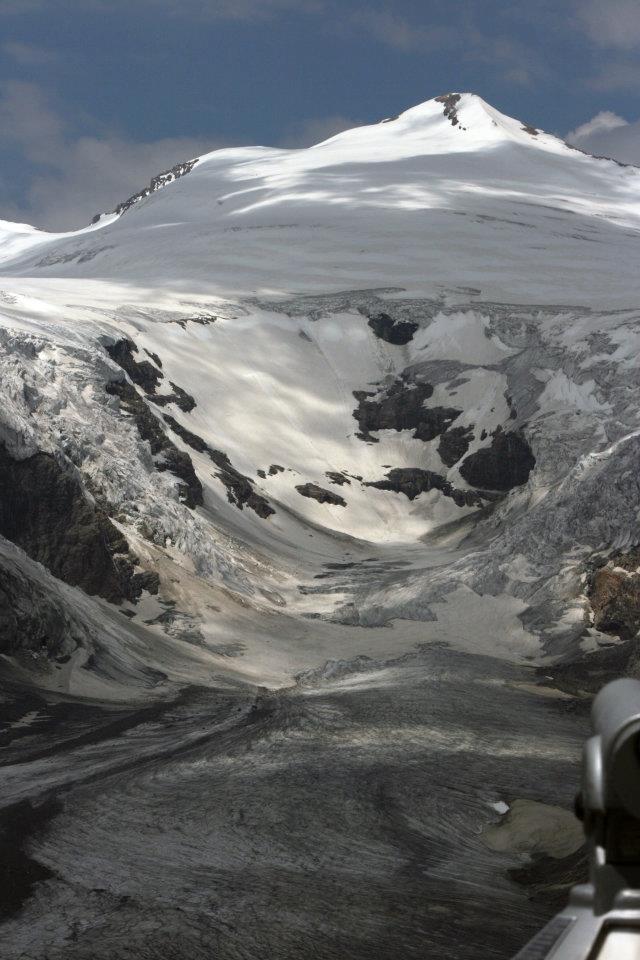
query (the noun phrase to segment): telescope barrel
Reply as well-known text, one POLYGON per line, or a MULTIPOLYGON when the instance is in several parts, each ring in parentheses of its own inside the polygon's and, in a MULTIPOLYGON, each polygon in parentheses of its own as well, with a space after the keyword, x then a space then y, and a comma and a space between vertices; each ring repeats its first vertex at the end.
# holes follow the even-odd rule
POLYGON ((583 757, 582 789, 578 809, 583 822, 590 861, 590 882, 572 887, 567 906, 513 960, 640 960, 640 682, 632 679, 621 679, 608 684, 595 698, 592 708, 593 736, 586 742, 583 757))
POLYGON ((599 736, 604 778, 606 807, 624 808, 630 816, 640 819, 640 682, 630 679, 620 679, 609 684, 601 690, 595 699, 592 709, 592 719, 595 735, 599 736))

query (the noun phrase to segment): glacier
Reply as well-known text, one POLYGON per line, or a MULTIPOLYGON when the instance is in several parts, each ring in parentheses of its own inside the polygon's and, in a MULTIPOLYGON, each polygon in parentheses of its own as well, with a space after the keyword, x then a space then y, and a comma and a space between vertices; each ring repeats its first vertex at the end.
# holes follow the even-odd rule
POLYGON ((584 866, 580 839, 567 826, 590 695, 602 680, 635 669, 633 618, 607 618, 615 591, 636 589, 632 548, 640 541, 640 416, 638 408, 640 169, 581 153, 550 134, 499 113, 476 95, 452 93, 300 151, 260 147, 219 150, 177 166, 83 230, 58 235, 7 222, 0 223, 0 562, 4 807, 0 813, 13 896, 4 907, 0 958, 283 957, 510 956, 555 909, 584 866))

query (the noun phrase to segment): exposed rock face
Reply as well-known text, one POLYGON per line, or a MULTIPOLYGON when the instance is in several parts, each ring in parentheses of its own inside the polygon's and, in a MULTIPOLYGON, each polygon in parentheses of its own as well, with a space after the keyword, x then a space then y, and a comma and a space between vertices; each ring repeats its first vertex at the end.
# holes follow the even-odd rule
POLYGON ((640 545, 636 545, 631 549, 627 551, 614 553, 610 558, 610 563, 615 567, 620 568, 626 572, 635 576, 640 576, 640 545))
POLYGON ((163 377, 163 373, 147 360, 137 361, 133 355, 138 352, 137 346, 130 340, 124 338, 112 344, 106 344, 105 348, 110 357, 125 371, 133 382, 144 389, 146 393, 154 393, 163 377))
POLYGON ((368 325, 379 338, 393 345, 404 345, 411 341, 415 333, 418 328, 418 324, 408 321, 399 321, 395 320, 387 313, 381 312, 381 313, 369 316, 368 325))
POLYGON ((4 446, 0 446, 0 534, 21 548, 33 559, 41 563, 56 577, 89 593, 115 602, 138 597, 143 587, 135 575, 126 540, 104 513, 87 499, 78 478, 60 461, 50 454, 41 452, 22 460, 12 458, 4 446))
MULTIPOLYGON (((586 593, 591 606, 593 626, 601 632, 620 638, 620 642, 571 657, 553 665, 552 670, 556 685, 571 693, 585 693, 596 694, 603 685, 615 677, 626 676, 640 678, 640 652, 638 638, 640 627, 640 546, 627 551, 614 553, 606 562, 602 557, 595 560, 588 574, 586 593)), ((542 678, 547 674, 549 667, 538 668, 538 673, 542 678)))
POLYGON ((466 453, 470 444, 473 439, 473 427, 453 427, 442 433, 437 449, 441 459, 446 466, 451 467, 455 465, 466 453))
POLYGON ((459 120, 457 112, 457 105, 461 99, 461 95, 457 93, 449 93, 435 98, 436 101, 442 103, 444 106, 444 114, 450 121, 453 126, 459 125, 459 120))
POLYGON ((149 443, 156 468, 160 471, 170 471, 181 481, 179 488, 180 499, 189 507, 193 508, 203 503, 202 486, 196 475, 191 459, 187 453, 180 451, 167 436, 158 420, 150 410, 144 400, 130 383, 123 380, 109 383, 105 386, 106 392, 119 398, 122 408, 132 416, 141 439, 149 443))
POLYGON ((346 502, 342 497, 335 493, 327 490, 313 483, 309 483, 301 485, 297 485, 296 489, 302 496, 314 499, 321 503, 327 503, 339 506, 346 507, 346 502))
POLYGON ((174 432, 187 444, 199 452, 206 453, 209 457, 219 468, 217 475, 227 488, 227 496, 229 501, 241 509, 246 505, 259 516, 264 519, 276 512, 266 499, 255 491, 251 480, 234 468, 226 454, 212 448, 199 436, 183 427, 170 415, 165 414, 164 419, 174 432))
POLYGON ((183 389, 171 381, 169 381, 172 389, 172 393, 165 395, 154 394, 150 399, 156 404, 164 407, 171 403, 175 404, 180 409, 184 412, 189 413, 195 408, 196 404, 194 398, 183 389))
POLYGON ((341 486, 345 485, 350 485, 351 481, 342 473, 335 471, 327 471, 326 474, 327 477, 331 483, 341 486))
POLYGON ((19 911, 32 894, 36 885, 54 877, 56 873, 30 856, 28 849, 29 843, 43 833, 50 819, 62 811, 62 803, 56 799, 50 799, 35 807, 30 800, 23 800, 5 807, 0 815, 0 882, 5 893, 0 906, 0 922, 4 922, 19 911))
POLYGON ((152 352, 145 348, 145 353, 151 358, 158 368, 162 369, 163 364, 160 358, 157 353, 152 352))
MULTIPOLYGON (((168 184, 190 172, 198 162, 199 157, 191 160, 179 163, 168 170, 152 178, 148 186, 121 203, 115 208, 114 213, 121 214, 125 212, 140 201, 155 192, 161 189, 168 184)), ((92 219, 92 223, 98 222, 102 215, 98 214, 92 219)))
POLYGON ((596 570, 590 579, 589 596, 594 616, 594 626, 600 631, 617 635, 623 639, 632 640, 636 638, 640 629, 640 548, 636 548, 627 554, 614 554, 607 566, 596 570))
POLYGON ((12 655, 26 651, 42 653, 52 658, 62 653, 69 653, 84 640, 84 630, 72 621, 67 605, 57 599, 46 588, 24 572, 0 563, 0 653, 12 655))
POLYGON ((170 322, 177 324, 183 329, 187 329, 187 324, 192 323, 203 326, 208 326, 216 321, 217 317, 205 314, 200 314, 188 317, 172 319, 170 322))
POLYGON ((525 438, 519 433, 499 431, 495 433, 490 446, 479 450, 467 457, 460 466, 460 473, 471 486, 478 488, 505 492, 526 483, 535 464, 535 458, 525 438))
MULTIPOLYGON (((168 414, 163 415, 165 421, 169 426, 185 443, 198 452, 210 454, 218 452, 212 450, 208 445, 201 437, 185 428, 173 417, 168 414)), ((224 454, 220 454, 220 457, 224 457, 224 454)))
POLYGON ((433 395, 434 389, 431 384, 423 382, 412 382, 402 376, 389 387, 378 395, 367 391, 354 391, 353 395, 358 402, 358 407, 352 412, 360 427, 359 437, 364 440, 375 442, 377 438, 371 436, 371 432, 384 429, 403 430, 414 430, 413 438, 427 441, 432 440, 444 431, 463 411, 453 408, 435 407, 429 408, 424 406, 424 401, 433 395))
POLYGON ((388 472, 385 480, 367 483, 368 486, 404 494, 409 500, 413 500, 422 493, 435 489, 454 500, 458 506, 482 506, 482 500, 479 494, 471 491, 458 490, 445 478, 434 472, 417 468, 395 468, 388 472))
POLYGON ((127 374, 134 383, 142 388, 150 399, 158 405, 163 406, 174 403, 185 412, 190 412, 197 406, 194 398, 178 385, 169 380, 172 390, 171 394, 157 395, 156 390, 164 376, 160 369, 162 365, 159 357, 155 354, 148 354, 154 360, 156 367, 147 361, 137 361, 133 355, 138 352, 137 346, 130 340, 124 338, 114 343, 105 345, 105 349, 111 357, 127 374))

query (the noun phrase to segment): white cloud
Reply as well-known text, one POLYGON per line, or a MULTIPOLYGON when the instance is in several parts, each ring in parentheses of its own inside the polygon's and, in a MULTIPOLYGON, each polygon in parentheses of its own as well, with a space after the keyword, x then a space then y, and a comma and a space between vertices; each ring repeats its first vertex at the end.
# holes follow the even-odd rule
POLYGON ((579 126, 568 134, 566 139, 570 142, 576 144, 580 141, 585 141, 594 136, 628 125, 628 121, 614 113, 610 111, 602 111, 595 116, 588 122, 579 126))
POLYGON ((322 118, 310 119, 291 126, 279 142, 281 146, 291 148, 305 147, 319 143, 341 132, 359 125, 357 121, 352 120, 340 115, 335 115, 322 118))
POLYGON ((217 146, 208 141, 185 138, 169 138, 147 143, 134 143, 116 138, 101 139, 85 137, 68 144, 53 170, 33 177, 28 194, 28 220, 37 226, 57 230, 72 229, 87 224, 95 214, 112 210, 118 203, 148 184, 152 176, 171 167, 176 163, 209 151, 217 146))
MULTIPOLYGON (((0 0, 0 15, 6 15, 27 14, 45 7, 45 0, 0 0)), ((52 1, 51 6, 55 3, 55 0, 52 1)))
POLYGON ((630 50, 640 46, 640 5, 637 0, 579 0, 576 7, 577 17, 583 28, 594 43, 600 46, 630 50))
POLYGON ((435 25, 428 27, 417 26, 399 15, 388 10, 363 8, 352 13, 351 22, 356 28, 364 30, 377 40, 387 45, 400 50, 426 50, 442 46, 447 46, 454 40, 456 31, 452 28, 435 25))
MULTIPOLYGON (((314 13, 324 8, 324 0, 136 0, 138 7, 149 11, 154 9, 163 15, 208 20, 265 20, 288 11, 294 11, 314 13)), ((49 15, 55 12, 71 12, 81 6, 83 10, 95 10, 107 13, 131 6, 130 0, 0 0, 0 14, 14 16, 42 10, 49 15)))
POLYGON ((167 138, 151 142, 131 142, 117 135, 75 137, 71 135, 62 117, 51 104, 41 88, 33 83, 11 80, 0 85, 0 128, 3 132, 0 161, 3 147, 21 156, 28 183, 24 202, 18 205, 10 196, 16 192, 5 173, 1 184, 5 199, 0 205, 0 217, 28 222, 45 229, 64 230, 86 225, 96 213, 113 209, 117 204, 147 184, 152 176, 175 164, 223 145, 204 138, 167 138))
POLYGON ((640 165, 640 121, 630 122, 610 111, 605 111, 596 115, 589 121, 567 134, 566 141, 596 156, 606 156, 624 163, 640 165))
POLYGON ((0 125, 3 143, 12 143, 21 148, 28 160, 40 162, 45 158, 49 161, 54 159, 63 146, 63 134, 64 126, 61 119, 51 107, 42 89, 36 83, 13 80, 0 83, 0 125))
POLYGON ((399 51, 422 53, 445 50, 463 56, 465 60, 483 64, 499 74, 505 83, 530 86, 535 78, 549 73, 549 68, 541 62, 535 51, 528 45, 512 36, 491 35, 476 27, 471 17, 460 17, 447 24, 428 22, 428 16, 414 21, 407 19, 390 8, 363 8, 356 10, 344 21, 345 25, 367 33, 377 41, 399 51))
POLYGON ((612 91, 628 89, 635 90, 640 83, 640 66, 636 52, 640 47, 640 2, 636 0, 573 0, 574 8, 574 21, 595 47, 608 51, 608 59, 603 64, 601 52, 599 58, 601 65, 595 74, 586 81, 590 88, 600 91, 612 91))
POLYGON ((635 90, 640 83, 640 63, 636 60, 619 59, 611 62, 601 69, 599 73, 588 81, 588 85, 593 89, 601 91, 612 91, 626 89, 635 90))
POLYGON ((7 41, 2 44, 1 50, 3 54, 19 65, 28 67, 46 65, 57 62, 60 57, 57 52, 32 44, 16 41, 7 41))
MULTIPOLYGON (((111 211, 116 205, 147 185, 153 176, 177 163, 230 144, 214 138, 171 137, 149 142, 134 142, 112 132, 94 136, 76 136, 43 89, 33 82, 15 81, 0 83, 0 128, 3 134, 0 147, 0 218, 25 222, 53 231, 74 229, 86 225, 96 213, 111 211), (2 162, 10 153, 14 167, 16 154, 21 158, 21 179, 27 182, 23 203, 16 203, 17 188, 7 176, 8 161, 2 162)), ((348 118, 337 115, 300 122, 291 127, 281 141, 284 147, 302 147, 317 143, 358 124, 348 118)))
MULTIPOLYGON (((247 21, 266 20, 288 11, 295 11, 313 13, 323 8, 322 0, 138 0, 139 5, 160 10, 166 15, 208 20, 232 20, 247 21)), ((107 8, 114 6, 114 0, 92 0, 107 8)), ((128 0, 115 0, 116 3, 128 3, 128 0)))

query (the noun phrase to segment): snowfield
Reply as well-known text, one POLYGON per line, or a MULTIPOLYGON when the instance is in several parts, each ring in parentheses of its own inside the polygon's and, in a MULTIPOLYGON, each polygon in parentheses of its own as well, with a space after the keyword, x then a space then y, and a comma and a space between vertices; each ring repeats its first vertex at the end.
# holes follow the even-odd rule
POLYGON ((224 149, 182 165, 114 213, 73 234, 46 234, 21 224, 0 223, 0 479, 7 504, 0 513, 0 586, 7 614, 2 656, 5 702, 14 704, 6 799, 31 803, 73 789, 65 814, 52 810, 52 833, 21 851, 43 865, 45 883, 27 890, 6 932, 11 957, 196 957, 218 942, 220 958, 376 956, 475 956, 488 946, 505 958, 555 905, 551 895, 527 907, 527 886, 506 873, 537 849, 482 845, 477 837, 517 800, 568 804, 584 725, 580 698, 595 658, 620 642, 594 626, 585 586, 590 563, 640 541, 640 418, 637 355, 640 344, 640 170, 583 154, 550 135, 504 116, 473 94, 448 94, 376 125, 355 128, 305 150, 224 149), (352 874, 357 904, 333 920, 314 881, 281 927, 264 917, 290 910, 296 876, 318 867, 342 890, 352 874), (231 875, 264 861, 265 876, 283 887, 242 908, 231 875), (190 920, 171 915, 166 939, 145 949, 143 931, 178 883, 190 920), (210 823, 177 812, 191 777, 220 804, 210 823), (153 840, 126 865, 138 804, 168 837, 153 840), (102 716, 86 745, 73 746, 83 718, 56 721, 61 703, 102 716), (205 835, 205 874, 217 890, 212 908, 195 892, 203 877, 189 867, 205 835), (486 889, 497 888, 495 918, 486 922, 488 893, 465 893, 464 875, 477 869, 486 889), (260 820, 263 801, 294 820, 290 838, 260 820), (395 873, 402 870, 408 896, 382 929, 395 873), (42 717, 54 730, 60 758, 40 759, 42 717), (309 764, 327 781, 313 803, 301 768, 309 764), (350 809, 340 838, 328 823, 341 805, 329 791, 336 789, 350 809), (468 904, 464 929, 452 930, 447 911, 458 899, 468 904), (177 872, 169 883, 148 879, 166 855, 177 872), (297 953, 296 924, 318 940, 309 954, 297 953), (110 851, 111 821, 122 804, 122 840, 110 851), (244 781, 236 752, 246 742, 253 779, 244 781), (102 864, 87 851, 92 823, 98 829, 102 864), (97 811, 86 782, 106 783, 97 811), (427 920, 411 902, 416 891, 428 899, 427 920), (575 690, 558 679, 575 661, 575 690), (149 856, 147 885, 131 880, 149 856), (111 716, 129 732, 111 740, 111 716), (292 811, 311 802, 304 827, 292 811), (254 910, 244 935, 230 931, 254 910), (129 942, 120 938, 121 922, 136 931, 129 942), (461 776, 463 800, 447 792, 461 776), (305 845, 326 836, 324 854, 305 845))

